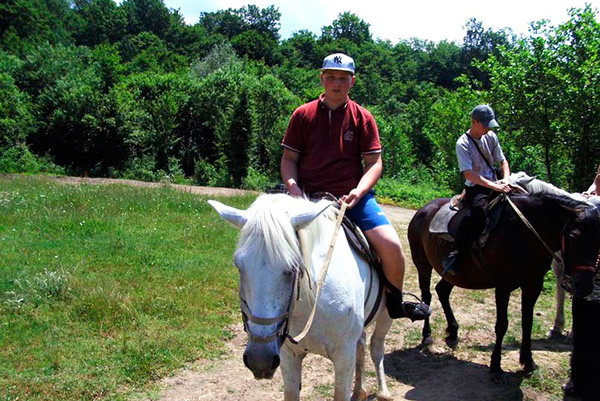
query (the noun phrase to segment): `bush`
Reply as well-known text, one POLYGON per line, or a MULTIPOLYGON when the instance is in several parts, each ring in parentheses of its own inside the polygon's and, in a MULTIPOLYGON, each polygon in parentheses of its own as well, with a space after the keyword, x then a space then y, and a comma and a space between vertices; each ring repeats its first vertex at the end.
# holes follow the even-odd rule
POLYGON ((389 203, 404 207, 417 209, 434 199, 442 197, 449 197, 454 195, 452 191, 442 187, 436 186, 433 181, 422 181, 418 183, 412 183, 407 181, 395 179, 388 179, 384 178, 379 181, 376 187, 377 198, 383 203, 389 203))
POLYGON ((266 191, 268 188, 272 188, 278 184, 277 180, 270 177, 266 174, 260 172, 251 167, 248 170, 247 176, 243 179, 242 188, 252 190, 262 191, 266 191))
POLYGON ((6 174, 23 173, 40 173, 61 174, 65 174, 64 169, 54 164, 49 157, 39 157, 30 152, 30 151, 26 145, 17 145, 0 151, 0 173, 6 174))

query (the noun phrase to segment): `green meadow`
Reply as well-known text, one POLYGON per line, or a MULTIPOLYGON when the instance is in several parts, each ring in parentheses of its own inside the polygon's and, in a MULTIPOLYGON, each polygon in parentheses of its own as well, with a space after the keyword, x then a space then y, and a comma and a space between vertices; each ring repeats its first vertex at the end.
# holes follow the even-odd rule
MULTIPOLYGON (((149 189, 125 186, 64 185, 42 178, 22 178, 0 179, 0 387, 2 400, 126 400, 149 388, 153 381, 198 358, 212 358, 220 353, 229 336, 226 327, 239 317, 236 310, 237 273, 231 262, 238 230, 224 223, 201 196, 177 192, 169 188, 149 189)), ((253 196, 227 198, 228 204, 244 208, 251 203, 253 196)))

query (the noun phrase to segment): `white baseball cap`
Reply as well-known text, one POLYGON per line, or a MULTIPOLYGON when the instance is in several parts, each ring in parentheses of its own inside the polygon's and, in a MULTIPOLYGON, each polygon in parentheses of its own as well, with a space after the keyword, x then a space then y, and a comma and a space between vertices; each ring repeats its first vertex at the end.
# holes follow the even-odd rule
POLYGON ((342 53, 336 53, 328 56, 324 59, 323 64, 321 71, 330 70, 334 70, 347 71, 354 75, 355 73, 355 67, 354 60, 350 57, 342 53))

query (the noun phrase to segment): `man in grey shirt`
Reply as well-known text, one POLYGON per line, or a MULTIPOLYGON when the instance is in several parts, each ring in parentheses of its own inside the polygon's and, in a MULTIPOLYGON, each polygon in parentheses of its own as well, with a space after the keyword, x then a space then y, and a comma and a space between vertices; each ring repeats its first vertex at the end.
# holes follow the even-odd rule
POLYGON ((491 129, 499 126, 495 118, 494 112, 489 105, 479 105, 472 110, 471 117, 471 128, 457 139, 456 150, 460 171, 465 179, 465 195, 463 201, 464 206, 468 208, 468 212, 460 224, 455 241, 454 249, 446 258, 443 263, 443 274, 455 275, 457 260, 470 243, 474 239, 482 232, 485 222, 485 212, 491 196, 494 192, 501 193, 507 193, 511 191, 507 181, 500 180, 492 166, 495 162, 500 165, 503 177, 508 177, 510 173, 510 168, 500 146, 498 138, 491 129))

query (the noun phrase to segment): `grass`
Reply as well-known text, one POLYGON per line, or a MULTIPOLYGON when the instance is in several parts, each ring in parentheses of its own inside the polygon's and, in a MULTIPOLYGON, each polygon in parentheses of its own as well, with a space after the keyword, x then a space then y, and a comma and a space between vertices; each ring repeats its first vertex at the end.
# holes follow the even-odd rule
MULTIPOLYGON (((159 378, 197 358, 212 358, 219 354, 229 335, 225 328, 237 318, 236 307, 237 273, 230 262, 238 231, 223 223, 204 198, 167 189, 147 189, 119 186, 67 186, 54 183, 46 179, 17 178, 0 181, 0 371, 0 384, 3 400, 127 400, 159 378)), ((244 207, 252 201, 252 197, 228 198, 228 204, 244 207)))

